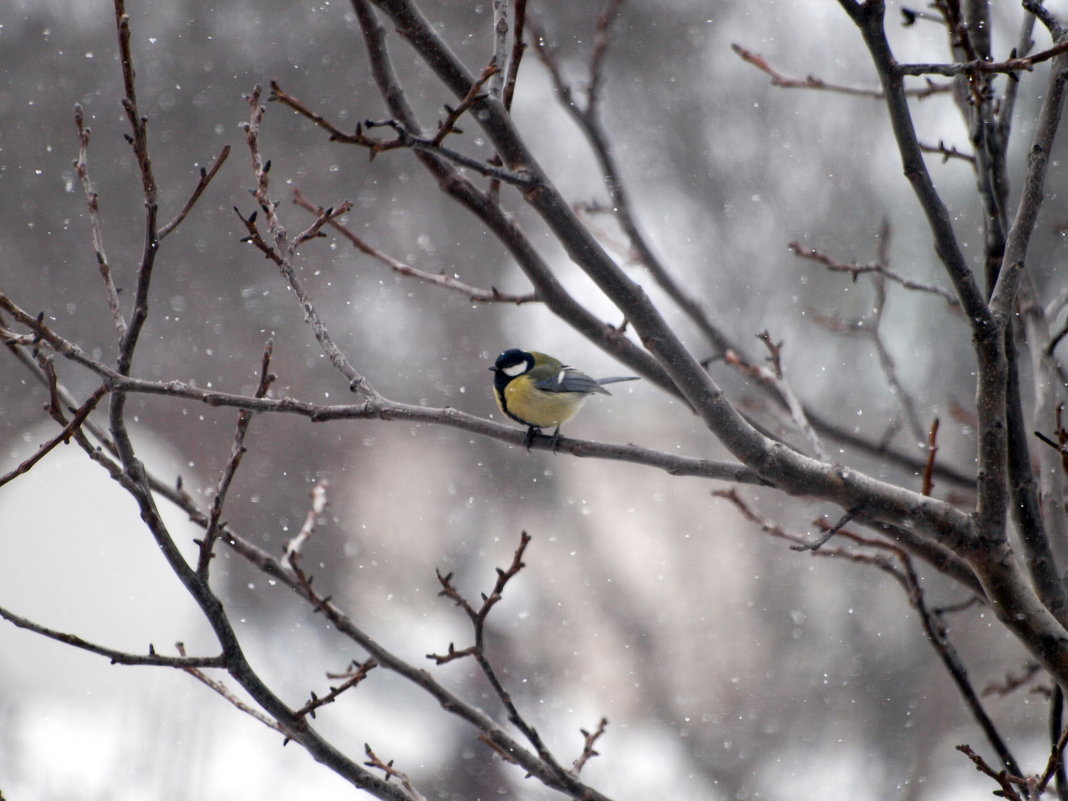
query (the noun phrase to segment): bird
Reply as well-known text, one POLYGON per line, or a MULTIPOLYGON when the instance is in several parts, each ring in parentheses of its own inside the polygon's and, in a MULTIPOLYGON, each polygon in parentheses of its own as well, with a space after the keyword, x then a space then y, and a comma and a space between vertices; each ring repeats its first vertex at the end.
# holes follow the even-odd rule
POLYGON ((595 379, 549 355, 543 353, 512 348, 500 353, 490 370, 494 372, 493 391, 498 406, 504 414, 528 428, 523 444, 529 450, 535 438, 543 428, 556 426, 550 442, 553 452, 557 450, 560 437, 560 426, 573 418, 590 394, 611 394, 601 385, 637 379, 634 377, 616 377, 595 379))

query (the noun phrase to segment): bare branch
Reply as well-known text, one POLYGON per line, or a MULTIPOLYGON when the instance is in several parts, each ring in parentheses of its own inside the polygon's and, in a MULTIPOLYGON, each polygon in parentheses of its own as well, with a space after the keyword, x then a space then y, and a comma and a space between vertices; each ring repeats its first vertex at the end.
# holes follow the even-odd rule
POLYGON ((309 701, 294 713, 299 717, 310 716, 315 719, 316 710, 335 701, 342 693, 356 686, 363 681, 377 664, 374 659, 370 659, 356 665, 344 674, 332 677, 346 679, 343 683, 335 687, 331 687, 329 692, 321 697, 312 693, 309 701))
POLYGON ((364 765, 383 771, 387 779, 396 778, 412 801, 427 801, 426 797, 419 792, 406 774, 393 768, 393 761, 391 760, 387 763, 383 762, 375 753, 369 744, 365 744, 365 750, 368 760, 364 765))
MULTIPOLYGON (((483 71, 477 80, 473 82, 467 94, 455 108, 446 105, 447 117, 440 123, 437 131, 430 141, 431 146, 440 147, 447 136, 456 130, 455 126, 458 121, 480 98, 483 86, 493 78, 501 76, 501 68, 497 62, 493 60, 483 71)), ((499 4, 507 1, 505 0, 494 0, 495 15, 499 4)), ((504 34, 507 34, 507 24, 505 20, 504 25, 504 34)), ((500 31, 500 22, 496 29, 500 31)))
POLYGON ((849 274, 855 278, 862 274, 871 273, 883 276, 907 289, 939 295, 951 308, 960 309, 960 303, 956 296, 950 291, 938 286, 915 281, 897 273, 884 264, 880 263, 861 264, 840 262, 814 249, 804 247, 799 241, 792 241, 786 246, 798 257, 821 264, 834 272, 841 272, 849 274))
POLYGON ((493 16, 493 55, 489 65, 493 67, 492 79, 488 90, 496 97, 502 99, 503 87, 505 78, 504 73, 506 62, 509 25, 508 20, 509 0, 492 0, 493 16))
POLYGON ((159 240, 163 239, 171 233, 181 224, 197 202, 227 158, 231 150, 231 146, 226 144, 207 169, 201 167, 199 179, 197 185, 183 207, 173 219, 159 229, 159 240))
MULTIPOLYGON (((248 715, 268 727, 288 738, 286 730, 276 721, 244 702, 231 691, 224 682, 214 679, 195 666, 183 667, 186 672, 209 688, 241 712, 248 715)), ((180 654, 185 655, 184 643, 179 642, 176 646, 180 654)))
POLYGON ((963 753, 971 760, 978 770, 996 781, 1001 789, 1000 795, 1012 801, 1024 801, 1013 785, 1025 785, 1025 780, 1018 776, 1011 776, 1004 771, 996 771, 988 765, 984 759, 973 751, 970 746, 964 744, 956 746, 957 750, 963 753))
MULTIPOLYGON (((72 410, 73 414, 70 420, 64 423, 61 431, 47 442, 42 444, 34 454, 7 473, 0 477, 0 487, 22 474, 26 473, 46 455, 61 443, 67 443, 95 408, 99 402, 107 393, 106 386, 101 386, 81 405, 76 409, 72 410)), ((52 406, 58 410, 57 398, 54 394, 52 406)))
POLYGON ((927 444, 927 460, 922 478, 921 492, 925 495, 930 496, 934 486, 933 475, 936 455, 938 450, 937 441, 937 436, 939 428, 939 420, 936 416, 932 422, 929 430, 927 444))
POLYGON ((765 331, 758 335, 768 349, 773 367, 769 369, 762 365, 746 363, 732 351, 727 351, 725 358, 726 363, 770 386, 786 403, 794 423, 801 432, 818 458, 826 462, 828 457, 818 436, 808 419, 803 406, 784 377, 780 359, 782 343, 773 343, 769 332, 765 331))
POLYGON ((0 607, 0 617, 19 628, 30 631, 61 643, 108 658, 112 664, 129 665, 156 666, 184 669, 195 668, 225 668, 227 664, 225 656, 204 657, 166 656, 157 653, 150 645, 148 654, 136 654, 116 650, 87 641, 76 635, 45 627, 4 608, 0 607))
POLYGON ((328 482, 324 479, 315 484, 310 493, 312 500, 303 525, 297 535, 288 541, 283 549, 285 562, 295 565, 295 560, 299 557, 302 547, 312 535, 328 503, 327 496, 328 482))
POLYGON ((596 729, 592 733, 584 729, 580 730, 584 738, 584 743, 582 752, 571 768, 571 773, 576 776, 580 773, 588 761, 592 758, 599 755, 599 752, 595 750, 595 746, 598 740, 603 736, 607 729, 608 723, 608 719, 602 717, 596 729))
MULTIPOLYGON (((213 494, 209 520, 203 540, 199 543, 200 551, 196 573, 206 582, 214 553, 213 548, 221 530, 220 524, 223 506, 233 479, 245 452, 244 440, 253 415, 249 410, 241 410, 238 416, 238 420, 229 458, 213 494)), ((265 397, 269 388, 275 377, 269 370, 271 356, 273 351, 273 341, 268 341, 265 346, 261 364, 260 379, 255 394, 256 399, 265 397)))
POLYGON ((269 233, 273 241, 269 244, 263 241, 255 225, 255 214, 241 218, 256 243, 278 266, 282 275, 299 302, 305 317, 317 340, 331 362, 348 380, 350 390, 368 401, 377 399, 377 393, 364 376, 360 374, 333 341, 295 269, 293 262, 299 243, 311 237, 324 225, 347 210, 347 205, 340 206, 338 212, 328 209, 319 215, 314 223, 295 240, 291 240, 277 215, 277 204, 271 200, 268 190, 270 162, 263 160, 259 150, 258 133, 266 109, 259 103, 260 89, 257 85, 247 98, 251 110, 249 122, 243 126, 252 161, 252 165, 257 187, 254 194, 267 219, 269 233))
POLYGON ((86 199, 93 245, 99 270, 103 279, 108 306, 117 335, 117 339, 120 343, 126 335, 127 325, 122 313, 118 297, 118 292, 113 279, 109 262, 105 251, 99 215, 99 196, 92 187, 88 171, 88 148, 92 130, 84 125, 84 115, 81 105, 76 105, 74 110, 79 139, 79 153, 74 165, 86 199))
POLYGON ((526 48, 524 40, 526 23, 526 10, 527 0, 515 0, 515 17, 511 55, 508 62, 508 68, 504 86, 502 102, 505 108, 510 111, 512 104, 522 58, 526 48))
MULTIPOLYGON (((873 284, 875 299, 869 314, 863 318, 845 322, 815 314, 815 319, 833 331, 864 337, 869 340, 876 351, 884 377, 897 398, 906 421, 914 444, 924 442, 925 436, 915 400, 899 379, 895 362, 883 339, 881 325, 886 304, 886 280, 888 269, 882 264, 869 265, 861 267, 842 264, 814 250, 804 250, 794 241, 789 247, 797 255, 824 265, 833 271, 850 273, 855 281, 858 275, 866 272, 874 275, 873 284)), ((889 225, 884 222, 880 236, 881 261, 885 261, 890 235, 889 225)), ((914 285, 910 288, 918 288, 923 285, 914 285)))
MULTIPOLYGON (((148 147, 147 120, 139 111, 136 95, 135 76, 130 41, 130 20, 125 10, 125 0, 114 0, 115 16, 125 91, 123 104, 132 132, 129 140, 140 171, 145 209, 143 249, 138 269, 133 308, 128 328, 121 339, 118 358, 118 371, 123 374, 128 374, 134 350, 147 317, 149 290, 159 242, 157 223, 157 188, 148 147)), ((113 400, 113 408, 121 413, 124 400, 120 397, 113 400)))
POLYGON ((979 59, 970 61, 947 64, 901 64, 895 66, 894 73, 904 76, 915 76, 932 74, 950 77, 960 75, 985 74, 1013 74, 1019 72, 1029 72, 1038 64, 1049 60, 1068 52, 1068 41, 1062 41, 1052 47, 1029 56, 1012 58, 999 62, 988 61, 979 59))
MULTIPOLYGON (((882 90, 852 87, 828 82, 810 75, 802 79, 787 77, 771 66, 764 57, 737 44, 732 44, 731 48, 742 59, 770 77, 773 86, 786 89, 803 89, 818 90, 847 95, 877 99, 881 99, 885 96, 882 90)), ((951 91, 951 84, 935 84, 928 81, 926 88, 906 90, 907 96, 923 99, 932 95, 945 93, 951 91)))
MULTIPOLYGON (((357 249, 388 266, 397 273, 430 284, 461 293, 473 302, 492 302, 509 303, 519 305, 538 301, 537 294, 517 295, 499 292, 496 288, 484 289, 468 285, 444 273, 433 274, 415 268, 375 248, 359 237, 347 226, 335 218, 331 218, 327 224, 343 236, 357 249)), ((322 214, 322 209, 308 201, 298 189, 294 189, 294 203, 302 208, 317 214, 322 214)))
POLYGON ((974 689, 958 653, 950 641, 940 615, 927 607, 919 577, 908 554, 900 547, 884 540, 862 536, 844 527, 849 522, 845 517, 833 526, 820 521, 825 530, 823 542, 835 535, 864 549, 814 547, 803 536, 786 531, 782 526, 762 518, 734 490, 712 493, 730 501, 746 518, 760 526, 762 530, 771 535, 795 543, 790 549, 807 552, 815 556, 844 559, 873 566, 892 576, 904 588, 910 604, 916 611, 929 641, 949 673, 967 707, 996 751, 1008 771, 1019 774, 1018 764, 983 706, 979 696, 974 689), (888 561, 884 553, 889 553, 893 560, 888 561))
MULTIPOLYGON (((969 164, 974 168, 976 163, 976 158, 972 155, 958 151, 956 147, 951 147, 947 146, 940 140, 937 146, 928 145, 921 142, 919 146, 922 152, 938 154, 942 157, 942 164, 946 163, 951 159, 957 159, 965 162, 969 164)), ((954 304, 957 300, 953 298, 954 304)))
POLYGON ((450 642, 448 656, 429 655, 439 665, 464 656, 474 658, 507 712, 508 719, 534 747, 540 759, 557 778, 562 780, 566 776, 574 778, 578 771, 567 772, 560 766, 545 744, 535 727, 522 716, 486 654, 484 641, 486 620, 490 612, 502 597, 506 586, 525 566, 522 559, 531 538, 525 531, 520 534, 520 542, 507 569, 497 569, 497 582, 489 595, 482 594, 483 604, 476 610, 453 585, 451 574, 443 575, 438 571, 437 576, 442 588, 439 594, 450 599, 466 613, 472 624, 475 640, 474 645, 458 652, 450 642))

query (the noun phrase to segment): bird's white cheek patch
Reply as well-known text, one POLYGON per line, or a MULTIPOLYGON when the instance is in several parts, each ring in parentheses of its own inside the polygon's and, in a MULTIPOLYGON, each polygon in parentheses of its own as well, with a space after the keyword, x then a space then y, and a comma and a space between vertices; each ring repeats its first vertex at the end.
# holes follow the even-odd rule
POLYGON ((527 366, 525 362, 520 362, 522 363, 503 368, 502 370, 508 377, 516 377, 527 371, 527 366))

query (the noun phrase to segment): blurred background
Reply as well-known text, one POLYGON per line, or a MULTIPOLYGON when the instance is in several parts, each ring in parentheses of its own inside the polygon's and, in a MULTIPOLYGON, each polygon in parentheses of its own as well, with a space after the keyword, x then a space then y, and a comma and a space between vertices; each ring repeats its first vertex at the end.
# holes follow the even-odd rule
MULTIPOLYGON (((533 538, 523 571, 491 617, 490 648, 518 705, 565 763, 581 753, 580 729, 611 721, 583 777, 613 798, 798 799, 966 798, 991 789, 953 745, 987 749, 895 581, 872 568, 789 551, 709 493, 722 485, 632 466, 530 452, 449 429, 374 421, 318 424, 284 416, 255 418, 225 517, 238 532, 276 554, 301 526, 316 482, 330 481, 330 511, 304 551, 304 566, 367 632, 416 664, 472 636, 460 613, 437 595, 436 568, 472 597, 490 588, 526 530, 533 538)), ((874 289, 791 255, 791 240, 849 263, 876 260, 885 221, 890 266, 918 281, 946 285, 877 99, 778 89, 730 50, 738 42, 788 74, 868 88, 878 84, 859 34, 836 3, 631 0, 624 6, 606 61, 602 111, 640 222, 658 254, 722 329, 758 361, 760 330, 783 342, 786 376, 805 403, 844 430, 921 458, 869 339, 830 330, 872 313, 874 289)), ((274 339, 275 392, 315 402, 347 402, 346 382, 326 361, 274 266, 248 245, 234 210, 253 211, 243 94, 272 80, 343 128, 388 115, 371 79, 354 13, 345 2, 177 0, 130 5, 139 94, 160 189, 161 220, 170 220, 225 143, 234 151, 189 218, 161 248, 136 375, 251 393, 266 340, 274 339)), ((93 132, 89 161, 113 271, 128 303, 142 243, 142 198, 124 116, 112 5, 102 0, 7 0, 0 9, 0 273, 3 291, 107 363, 116 351, 73 160, 78 154, 72 107, 81 103, 93 132)), ((9 799, 352 798, 352 788, 181 672, 116 666, 1 623, 0 628, 0 788, 9 799)), ((213 653, 210 635, 121 492, 72 445, 0 491, 0 607, 114 648, 213 653)), ((544 350, 598 377, 623 369, 538 305, 484 305, 395 274, 332 236, 303 248, 300 270, 336 342, 380 392, 396 400, 495 416, 486 367, 508 346, 544 350)), ((530 288, 494 237, 438 191, 408 152, 379 155, 339 145, 289 110, 271 103, 260 134, 276 200, 299 190, 322 207, 354 202, 345 223, 374 246, 420 269, 512 293, 530 288)), ((381 671, 318 715, 317 725, 357 759, 366 741, 436 799, 551 796, 489 754, 466 728, 395 676, 381 671)), ((880 331, 924 426, 941 418, 939 460, 967 475, 972 469, 972 360, 967 326, 936 296, 890 288, 880 331)), ((295 706, 361 654, 282 588, 223 550, 214 574, 255 667, 295 706)), ((137 440, 153 470, 208 501, 232 440, 237 413, 164 398, 131 397, 137 440)), ((592 400, 565 433, 712 458, 726 454, 677 402, 639 381, 592 400)), ((574 203, 606 200, 594 160, 531 49, 521 69, 513 116, 550 176, 574 203)), ((56 431, 42 410, 47 395, 8 353, 0 354, 0 470, 11 469, 56 431)), ((951 617, 951 633, 978 688, 1023 670, 1027 656, 980 608, 951 617)), ((585 80, 599 4, 530 4, 569 81, 585 80)), ((421 7, 475 73, 490 60, 492 5, 486 2, 423 2, 421 7)), ((985 702, 1029 770, 1045 765, 1045 696, 1024 690, 985 702)), ((968 163, 930 157, 931 168, 970 253, 981 253, 981 220, 968 163)), ((511 191, 502 197, 574 295, 613 325, 619 317, 511 191)), ((944 93, 912 104, 922 141, 969 149, 956 107, 944 93)), ((453 100, 396 39, 393 60, 426 126, 453 100)), ((750 488, 741 491, 754 508, 802 534, 839 510, 750 488)), ((1051 290, 1060 260, 1064 197, 1053 192, 1031 254, 1040 290, 1051 290)), ((891 3, 889 28, 899 61, 944 61, 944 31, 930 22, 903 28, 891 3)), ((1017 180, 1045 73, 1022 75, 1011 177, 1017 180)), ((918 489, 916 472, 831 439, 831 458, 918 489)), ((436 675, 494 716, 504 716, 469 661, 432 669, 436 675)), ((745 378, 718 362, 711 369, 733 399, 773 428, 782 423, 745 378)), ((1002 4, 995 18, 995 52, 1005 57, 1019 35, 1020 12, 1002 4)), ((712 346, 631 266, 700 357, 712 346)), ((966 600, 964 592, 926 574, 922 582, 931 606, 966 600)), ((59 363, 60 378, 79 396, 94 389, 92 376, 59 363)), ((968 485, 940 479, 934 494, 971 503, 968 485)), ((290 231, 306 227, 310 215, 287 201, 280 212, 290 231)), ((174 535, 189 549, 197 532, 174 511, 174 535)), ((625 241, 608 220, 597 220, 609 245, 625 241)), ((469 121, 464 141, 474 151, 480 134, 469 121)))

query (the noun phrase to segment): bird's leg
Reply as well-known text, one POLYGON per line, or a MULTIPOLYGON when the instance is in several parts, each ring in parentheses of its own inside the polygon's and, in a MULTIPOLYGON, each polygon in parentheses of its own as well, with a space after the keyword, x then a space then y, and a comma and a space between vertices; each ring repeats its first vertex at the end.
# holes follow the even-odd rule
POLYGON ((540 428, 536 426, 529 426, 523 441, 524 446, 529 453, 533 442, 536 436, 540 434, 541 432, 540 428))
POLYGON ((557 426, 555 431, 551 438, 551 449, 553 453, 557 453, 560 437, 560 426, 557 426))

